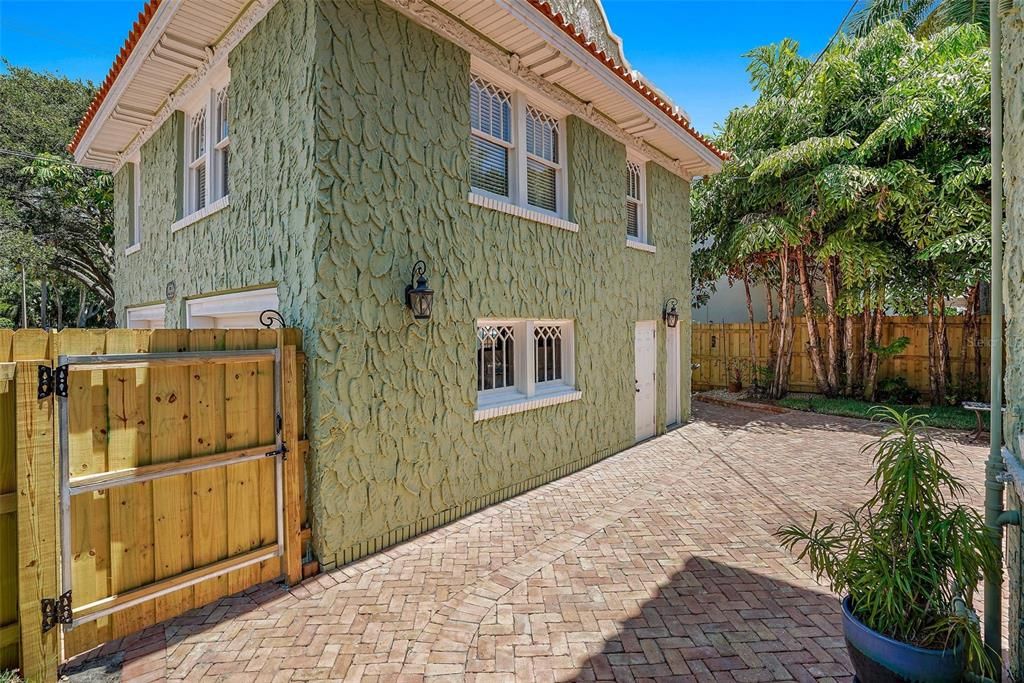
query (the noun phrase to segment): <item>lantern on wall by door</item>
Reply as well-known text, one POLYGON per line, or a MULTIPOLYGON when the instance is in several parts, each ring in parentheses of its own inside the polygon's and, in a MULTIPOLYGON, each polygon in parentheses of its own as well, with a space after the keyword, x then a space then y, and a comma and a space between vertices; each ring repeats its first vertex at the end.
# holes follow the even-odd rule
POLYGON ((431 317, 434 291, 429 288, 425 273, 425 263, 422 259, 415 263, 413 268, 411 282, 406 288, 406 304, 412 311, 414 319, 425 320, 431 317))
POLYGON ((663 318, 668 328, 672 328, 676 327, 678 323, 679 315, 677 308, 678 302, 676 298, 671 298, 666 303, 663 312, 663 318))

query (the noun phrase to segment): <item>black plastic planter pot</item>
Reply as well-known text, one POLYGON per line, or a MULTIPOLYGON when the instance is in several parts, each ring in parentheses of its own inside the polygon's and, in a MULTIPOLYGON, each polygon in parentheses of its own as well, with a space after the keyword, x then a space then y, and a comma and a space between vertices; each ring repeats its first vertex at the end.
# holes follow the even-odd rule
POLYGON ((849 596, 842 601, 843 628, 849 654, 858 680, 862 683, 900 683, 904 682, 923 683, 954 683, 962 680, 966 660, 963 645, 953 649, 939 650, 924 649, 894 640, 871 630, 854 617, 851 611, 851 602, 849 596))

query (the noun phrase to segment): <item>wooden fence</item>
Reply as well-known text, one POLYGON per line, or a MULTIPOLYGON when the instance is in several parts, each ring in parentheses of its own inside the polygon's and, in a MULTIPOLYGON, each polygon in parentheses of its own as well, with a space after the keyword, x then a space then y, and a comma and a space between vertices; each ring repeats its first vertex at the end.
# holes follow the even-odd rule
MULTIPOLYGON (((692 362, 701 366, 693 371, 692 388, 697 391, 727 387, 730 362, 737 358, 741 364, 749 360, 749 325, 745 323, 694 323, 692 327, 692 362)), ((882 330, 882 346, 902 337, 910 338, 909 344, 901 354, 879 362, 878 379, 904 376, 909 385, 927 396, 929 390, 927 317, 909 317, 889 316, 884 319, 882 330)), ((790 391, 814 392, 818 390, 806 350, 808 337, 805 319, 794 318, 793 358, 790 373, 790 391)), ((964 327, 962 317, 947 317, 947 330, 953 379, 959 378, 964 327)), ((981 377, 982 390, 987 393, 989 365, 989 316, 982 316, 980 321, 981 331, 982 372, 981 377)), ((755 327, 755 344, 758 365, 767 365, 769 356, 768 323, 756 323, 755 327)), ((855 342, 859 347, 863 339, 863 326, 858 322, 855 326, 855 342)), ((824 336, 826 328, 819 319, 819 332, 824 336)), ((968 363, 973 364, 973 354, 968 350, 968 363)), ((749 373, 744 371, 744 384, 749 383, 749 373)))
MULTIPOLYGON (((261 582, 283 577, 292 584, 302 579, 306 517, 304 466, 306 450, 302 395, 304 362, 297 330, 67 330, 57 333, 0 330, 0 549, 0 652, 0 669, 20 667, 27 679, 54 680, 60 660, 261 582), (40 367, 56 367, 61 356, 83 356, 82 365, 67 364, 66 398, 40 397, 40 367), (45 629, 40 600, 57 599, 71 584, 70 627, 45 629), (147 354, 138 361, 98 367, 91 357, 106 354, 147 354), (285 444, 286 458, 273 444, 285 444)), ((51 382, 61 394, 61 375, 55 373, 51 382)))

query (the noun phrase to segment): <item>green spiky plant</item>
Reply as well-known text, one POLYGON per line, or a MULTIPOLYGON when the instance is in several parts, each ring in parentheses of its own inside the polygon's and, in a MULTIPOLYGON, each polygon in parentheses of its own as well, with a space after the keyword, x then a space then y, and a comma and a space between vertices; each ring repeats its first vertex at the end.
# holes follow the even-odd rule
POLYGON ((976 509, 962 502, 967 489, 950 470, 950 458, 925 432, 922 418, 887 407, 879 407, 875 416, 892 424, 878 440, 867 445, 862 452, 873 451, 874 473, 869 481, 875 492, 859 509, 845 514, 841 522, 819 523, 816 515, 809 529, 795 524, 782 527, 776 534, 788 550, 800 549, 797 561, 806 559, 819 580, 826 576, 835 594, 850 595, 854 616, 870 629, 902 642, 928 649, 943 649, 963 642, 969 661, 983 671, 989 665, 971 602, 985 570, 999 571, 998 551, 976 509), (955 609, 961 599, 969 611, 955 609))

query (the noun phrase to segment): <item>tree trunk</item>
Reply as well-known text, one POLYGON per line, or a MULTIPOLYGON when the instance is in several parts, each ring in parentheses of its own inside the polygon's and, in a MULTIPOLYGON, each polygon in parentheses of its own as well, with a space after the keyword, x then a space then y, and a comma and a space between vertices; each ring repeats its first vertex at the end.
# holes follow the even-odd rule
POLYGON ((78 314, 76 325, 79 328, 84 328, 86 324, 89 314, 88 307, 86 303, 87 290, 85 284, 79 283, 78 314))
MULTIPOLYGON (((875 400, 876 384, 877 373, 879 362, 879 356, 877 352, 869 352, 869 356, 865 358, 867 369, 864 387, 864 396, 865 400, 871 401, 875 400)), ((876 349, 881 345, 882 322, 884 313, 880 305, 874 312, 871 322, 871 333, 872 343, 876 349)))
POLYGON ((766 281, 765 288, 767 319, 768 357, 765 364, 768 368, 773 368, 775 361, 776 337, 776 327, 775 312, 771 286, 766 281))
POLYGON ((50 328, 48 312, 49 299, 48 292, 48 281, 45 275, 40 280, 40 300, 39 304, 40 308, 40 327, 46 330, 50 328))
POLYGON ((54 298, 56 309, 56 327, 58 331, 63 329, 63 303, 60 285, 54 289, 54 298))
POLYGON ((982 388, 985 384, 982 374, 982 358, 981 325, 980 314, 981 288, 979 283, 974 286, 975 294, 973 304, 973 309, 972 322, 973 332, 972 337, 973 341, 974 367, 974 375, 976 390, 979 399, 984 398, 984 392, 982 388))
POLYGON ((933 297, 930 293, 927 297, 927 322, 928 344, 928 364, 929 386, 929 400, 932 405, 937 405, 939 391, 936 371, 937 361, 937 343, 935 314, 933 297))
POLYGON ((750 360, 751 385, 757 377, 756 370, 758 366, 756 350, 755 325, 753 307, 751 296, 748 272, 744 268, 743 278, 748 316, 748 340, 750 360))
POLYGON ((840 330, 836 307, 836 301, 837 285, 836 280, 835 257, 830 257, 825 260, 824 269, 825 296, 826 306, 827 361, 827 381, 832 392, 838 395, 840 384, 840 330))
POLYGON ((23 263, 21 268, 22 290, 22 327, 23 329, 28 327, 28 317, 27 296, 26 271, 23 263))
POLYGON ((848 314, 844 320, 844 331, 843 340, 846 363, 846 381, 844 395, 852 397, 854 393, 855 376, 854 378, 855 368, 854 331, 854 314, 848 314))
POLYGON ((864 309, 862 312, 862 323, 863 331, 860 358, 861 384, 862 392, 867 383, 869 364, 870 345, 873 327, 872 322, 872 310, 871 306, 868 302, 868 294, 864 295, 864 309))
POLYGON ((963 318, 962 326, 961 343, 959 355, 959 361, 958 392, 962 398, 966 398, 965 393, 969 390, 969 386, 972 382, 970 375, 970 369, 967 361, 968 357, 968 348, 972 342, 971 337, 973 326, 971 319, 973 312, 973 304, 974 288, 972 287, 967 290, 967 301, 963 318))
POLYGON ((780 311, 778 329, 778 343, 773 371, 772 386, 770 394, 773 398, 781 398, 788 392, 789 378, 792 357, 793 329, 793 320, 792 313, 795 300, 795 290, 790 271, 790 258, 788 245, 784 245, 779 255, 780 263, 780 311))
POLYGON ((806 265, 804 248, 800 247, 796 252, 796 258, 800 285, 804 306, 804 317, 808 332, 808 338, 807 351, 818 388, 821 393, 829 396, 833 395, 832 386, 828 383, 821 352, 821 344, 813 308, 813 293, 806 265))
POLYGON ((946 315, 946 305, 944 296, 940 295, 938 301, 937 349, 938 353, 937 368, 938 401, 935 405, 945 405, 949 375, 949 350, 946 315))

